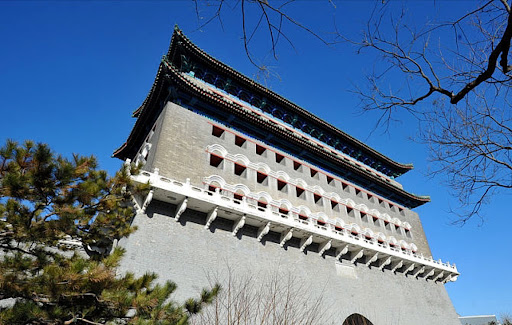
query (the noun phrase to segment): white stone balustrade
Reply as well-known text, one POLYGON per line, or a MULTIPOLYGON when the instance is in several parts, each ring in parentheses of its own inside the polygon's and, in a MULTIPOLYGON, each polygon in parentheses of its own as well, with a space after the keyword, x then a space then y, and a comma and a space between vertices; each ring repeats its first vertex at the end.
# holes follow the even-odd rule
MULTIPOLYGON (((158 189, 168 193, 176 193, 186 198, 176 204, 180 205, 179 212, 183 212, 183 206, 192 199, 203 201, 211 204, 210 212, 215 208, 215 216, 218 208, 236 212, 245 217, 238 221, 235 234, 246 222, 247 218, 259 219, 267 225, 259 229, 258 241, 276 224, 287 229, 282 235, 281 244, 284 245, 291 237, 295 228, 308 232, 308 237, 329 238, 324 244, 329 243, 326 247, 357 247, 358 256, 363 252, 369 259, 383 256, 389 265, 388 257, 396 258, 408 265, 407 272, 412 267, 419 276, 423 272, 417 272, 424 267, 428 267, 429 277, 432 269, 436 269, 439 275, 442 271, 445 276, 433 276, 437 279, 449 281, 455 281, 459 274, 455 265, 436 260, 431 257, 425 257, 421 254, 417 254, 408 249, 404 250, 398 246, 394 247, 386 243, 382 243, 373 238, 368 238, 360 233, 354 234, 344 228, 336 229, 335 225, 326 222, 318 224, 318 219, 311 217, 306 220, 299 219, 298 214, 290 212, 286 214, 272 211, 271 206, 264 207, 258 206, 255 200, 245 197, 241 200, 226 196, 221 194, 218 189, 214 192, 191 185, 189 179, 185 182, 176 181, 145 170, 138 175, 131 176, 134 181, 145 184, 149 182, 153 189, 158 189)), ((404 263, 395 262, 394 271, 399 267, 405 266, 404 263)), ((207 220, 207 227, 212 222, 207 220)))

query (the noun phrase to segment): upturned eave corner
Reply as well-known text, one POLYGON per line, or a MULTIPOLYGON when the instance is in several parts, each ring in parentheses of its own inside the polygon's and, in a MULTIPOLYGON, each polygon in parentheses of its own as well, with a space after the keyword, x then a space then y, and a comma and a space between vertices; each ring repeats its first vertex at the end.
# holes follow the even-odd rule
MULTIPOLYGON (((209 103, 223 107, 242 118, 249 118, 254 121, 258 120, 257 116, 247 117, 248 112, 243 112, 233 104, 215 94, 208 92, 186 78, 181 70, 172 62, 169 54, 162 59, 160 64, 152 86, 147 96, 144 101, 134 113, 133 116, 137 118, 135 125, 126 141, 119 149, 114 152, 113 156, 120 159, 133 158, 139 148, 144 137, 144 131, 147 127, 147 123, 153 123, 158 114, 160 105, 158 101, 163 100, 162 96, 168 96, 165 92, 166 87, 171 84, 182 92, 187 93, 192 96, 196 96, 209 103)), ((404 199, 403 204, 410 208, 414 208, 430 201, 429 197, 420 197, 412 194, 398 187, 391 182, 387 182, 363 168, 356 167, 341 158, 332 156, 330 159, 354 172, 362 175, 386 188, 392 189, 397 194, 404 199)), ((304 142, 302 145, 306 145, 311 150, 319 154, 325 155, 324 148, 310 145, 292 135, 288 134, 279 128, 270 125, 266 122, 262 122, 269 131, 276 132, 292 140, 304 142)), ((190 42, 177 27, 171 40, 170 51, 175 47, 177 43, 190 42)), ((408 170, 412 169, 412 164, 403 164, 394 163, 408 170)), ((288 102, 291 105, 303 111, 319 120, 319 118, 306 111, 292 103, 288 102)), ((251 84, 255 87, 263 88, 269 92, 271 91, 251 80, 251 84)), ((218 63, 233 73, 240 74, 233 69, 219 62, 218 63)), ((359 141, 339 130, 347 139, 352 139, 359 143, 359 141)), ((217 61, 205 53, 198 49, 202 54, 210 60, 217 61)), ((282 100, 286 100, 276 94, 273 94, 282 100)), ((240 75, 240 78, 245 78, 249 80, 246 76, 240 75)))
POLYGON ((225 75, 231 79, 253 89, 261 94, 265 97, 271 99, 277 103, 284 106, 292 112, 301 116, 306 119, 339 136, 353 145, 361 148, 369 154, 392 166, 397 177, 413 169, 413 165, 409 163, 400 163, 372 148, 327 122, 278 94, 256 82, 252 79, 239 72, 235 69, 216 59, 206 52, 201 49, 188 38, 184 34, 182 30, 176 25, 169 47, 167 54, 167 60, 178 67, 181 59, 180 54, 185 54, 195 58, 196 60, 225 75))

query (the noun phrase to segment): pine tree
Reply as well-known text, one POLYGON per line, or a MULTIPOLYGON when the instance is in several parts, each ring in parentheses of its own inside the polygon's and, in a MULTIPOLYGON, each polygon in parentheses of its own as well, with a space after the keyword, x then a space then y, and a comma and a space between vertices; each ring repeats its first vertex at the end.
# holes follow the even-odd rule
POLYGON ((10 140, 0 149, 0 324, 94 324, 117 323, 144 324, 186 324, 190 315, 199 312, 202 305, 211 301, 220 289, 216 286, 210 291, 204 290, 199 299, 191 299, 181 306, 168 298, 176 288, 174 283, 155 284, 156 274, 147 274, 139 278, 132 274, 116 275, 116 269, 124 252, 119 248, 111 249, 113 242, 136 231, 129 223, 134 215, 131 198, 134 193, 147 191, 147 186, 134 185, 130 179, 130 172, 138 172, 134 166, 123 168, 113 177, 109 177, 105 171, 98 170, 95 158, 73 155, 72 159, 67 159, 52 152, 47 145, 27 141, 22 146, 10 140))

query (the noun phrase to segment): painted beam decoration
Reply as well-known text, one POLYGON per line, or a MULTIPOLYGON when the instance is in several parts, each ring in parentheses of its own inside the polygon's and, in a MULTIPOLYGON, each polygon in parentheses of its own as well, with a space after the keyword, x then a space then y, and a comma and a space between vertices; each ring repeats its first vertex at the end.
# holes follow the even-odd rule
POLYGON ((166 102, 172 101, 205 115, 232 122, 232 128, 237 128, 249 133, 258 131, 269 135, 273 145, 286 151, 295 150, 292 154, 305 160, 315 156, 314 164, 329 170, 362 187, 370 187, 376 193, 387 197, 409 208, 413 208, 430 201, 429 196, 418 196, 403 190, 393 179, 412 169, 412 165, 398 163, 273 92, 246 77, 202 51, 183 35, 179 29, 175 29, 167 55, 163 57, 151 90, 143 103, 133 114, 137 121, 127 141, 114 152, 114 156, 121 159, 133 159, 148 133, 147 125, 153 125, 166 102))

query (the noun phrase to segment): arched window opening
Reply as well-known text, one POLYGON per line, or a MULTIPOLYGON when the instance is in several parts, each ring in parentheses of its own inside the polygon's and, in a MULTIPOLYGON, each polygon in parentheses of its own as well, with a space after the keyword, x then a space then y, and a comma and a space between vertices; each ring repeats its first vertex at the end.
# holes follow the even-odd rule
POLYGON ((333 211, 338 211, 339 213, 339 204, 336 200, 332 199, 331 200, 331 207, 333 211))
POLYGON ((267 174, 260 171, 258 171, 257 174, 257 182, 264 185, 268 185, 268 176, 267 174))
POLYGON ((268 205, 267 201, 264 198, 260 198, 257 203, 260 211, 264 211, 264 209, 266 209, 268 205))
POLYGON ((299 198, 305 199, 305 189, 298 186, 296 186, 296 196, 299 198))
POLYGON ((212 135, 216 137, 220 137, 219 138, 223 137, 225 130, 221 128, 214 125, 212 127, 212 135))
POLYGON ((287 182, 283 180, 279 179, 277 179, 277 184, 278 190, 283 192, 287 192, 287 182))
POLYGON ((245 177, 246 175, 246 173, 247 167, 240 163, 235 163, 234 166, 234 173, 239 176, 245 177))
POLYGON ((355 236, 358 236, 360 231, 360 229, 357 225, 353 223, 353 224, 350 225, 350 233, 355 236))
POLYGON ((217 182, 215 181, 208 184, 208 191, 213 192, 211 193, 215 193, 217 190, 218 188, 219 192, 223 189, 222 188, 221 185, 217 182))
POLYGON ((289 210, 287 206, 283 205, 281 205, 280 209, 279 207, 279 212, 280 214, 288 216, 289 214, 289 210))
POLYGON ((245 197, 245 193, 242 190, 238 190, 233 194, 235 201, 235 203, 240 203, 241 200, 242 202, 244 195, 245 197))
POLYGON ((300 220, 305 221, 309 220, 308 219, 308 217, 305 212, 300 212, 298 216, 300 220))
POLYGON ((266 148, 257 144, 256 145, 256 153, 259 155, 264 155, 265 157, 266 153, 266 148))
POLYGON ((284 158, 286 158, 282 155, 278 153, 275 153, 275 157, 276 163, 283 164, 285 163, 284 158))
POLYGON ((210 156, 210 165, 214 167, 221 168, 223 167, 223 164, 224 158, 223 158, 220 156, 216 155, 212 153, 210 156))
POLYGON ((365 231, 364 235, 365 239, 370 240, 374 239, 373 238, 373 234, 369 231, 365 231))
POLYGON ((294 170, 298 171, 302 171, 302 164, 296 161, 292 162, 294 163, 294 170))
POLYGON ((314 193, 314 202, 319 205, 322 205, 322 196, 318 193, 314 193))
POLYGON ((343 321, 343 325, 374 325, 368 319, 361 315, 356 313, 357 314, 353 314, 346 318, 344 322, 343 321))
POLYGON ((244 147, 245 143, 246 143, 246 139, 243 138, 237 135, 235 137, 235 144, 239 147, 244 147))

